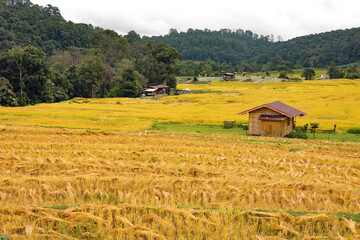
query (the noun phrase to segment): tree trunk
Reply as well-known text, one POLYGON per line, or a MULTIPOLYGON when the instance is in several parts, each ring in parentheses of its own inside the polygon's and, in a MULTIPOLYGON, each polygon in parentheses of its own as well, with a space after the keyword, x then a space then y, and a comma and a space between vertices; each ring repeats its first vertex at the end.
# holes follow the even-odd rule
POLYGON ((20 83, 20 94, 22 100, 23 97, 23 83, 22 74, 21 67, 19 67, 19 71, 20 83))

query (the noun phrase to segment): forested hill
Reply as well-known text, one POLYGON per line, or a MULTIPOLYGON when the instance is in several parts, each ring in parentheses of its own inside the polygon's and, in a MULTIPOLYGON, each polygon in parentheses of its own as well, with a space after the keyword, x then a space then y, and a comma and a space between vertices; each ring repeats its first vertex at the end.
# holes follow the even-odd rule
POLYGON ((299 37, 287 41, 279 42, 273 42, 269 36, 260 36, 250 31, 245 31, 241 30, 233 31, 225 29, 219 31, 201 30, 196 30, 190 29, 186 32, 178 32, 173 29, 168 35, 152 37, 143 37, 147 40, 150 39, 156 42, 161 42, 168 43, 182 54, 184 60, 203 60, 210 59, 219 62, 230 62, 235 65, 244 60, 250 63, 255 61, 259 64, 264 64, 268 63, 270 59, 278 55, 281 56, 283 61, 289 61, 293 66, 297 65, 301 67, 324 67, 329 65, 333 61, 338 65, 348 64, 360 60, 360 28, 354 28, 352 29, 335 31, 299 37))
POLYGON ((343 65, 352 63, 360 60, 360 28, 351 28, 353 29, 342 30, 338 30, 324 33, 309 35, 292 39, 288 41, 276 43, 272 46, 272 54, 280 54, 282 58, 295 64, 297 63, 306 67, 324 67, 329 65, 333 60, 336 65, 343 65))
POLYGON ((43 49, 46 53, 50 53, 55 49, 65 49, 72 46, 82 48, 88 45, 89 36, 96 30, 91 25, 83 24, 76 24, 70 21, 64 20, 60 13, 59 9, 50 5, 44 7, 32 3, 28 0, 0 0, 0 50, 7 49, 15 45, 26 46, 30 44, 36 47, 43 49))
POLYGON ((111 30, 104 30, 84 24, 74 24, 63 19, 58 8, 48 5, 44 7, 32 4, 29 0, 0 0, 0 106, 20 106, 45 102, 49 103, 62 101, 77 97, 95 98, 108 97, 138 97, 149 84, 165 83, 172 88, 176 88, 175 67, 175 62, 182 58, 176 49, 167 44, 156 44, 152 41, 144 42, 136 32, 130 31, 126 36, 122 36, 111 30))
POLYGON ((227 62, 235 64, 243 60, 251 61, 255 59, 265 51, 272 45, 268 36, 259 36, 248 30, 246 31, 240 29, 236 31, 232 31, 228 29, 223 29, 218 31, 190 29, 186 32, 182 32, 178 33, 175 29, 171 29, 169 34, 164 36, 144 37, 143 40, 153 40, 157 43, 162 42, 167 43, 176 48, 182 55, 184 60, 195 60, 204 61, 208 59, 218 62, 227 62))
MULTIPOLYGON (((267 65, 270 71, 275 62, 284 63, 289 67, 328 67, 333 60, 337 66, 360 61, 360 28, 347 29, 299 37, 287 41, 275 42, 273 36, 262 36, 247 30, 239 29, 235 31, 224 29, 218 31, 190 29, 185 32, 179 32, 174 29, 170 30, 169 34, 163 36, 143 37, 144 42, 148 40, 153 40, 157 43, 167 43, 178 50, 182 55, 183 60, 195 60, 204 61, 209 59, 218 63, 231 62, 233 66, 253 64, 253 72, 261 69, 263 65, 267 65)), ((54 50, 67 50, 71 47, 85 48, 89 47, 89 36, 102 29, 85 24, 77 24, 63 19, 58 8, 50 5, 44 7, 33 3, 29 0, 0 0, 0 50, 9 49, 15 46, 23 46, 32 45, 43 50, 50 56, 54 50)))

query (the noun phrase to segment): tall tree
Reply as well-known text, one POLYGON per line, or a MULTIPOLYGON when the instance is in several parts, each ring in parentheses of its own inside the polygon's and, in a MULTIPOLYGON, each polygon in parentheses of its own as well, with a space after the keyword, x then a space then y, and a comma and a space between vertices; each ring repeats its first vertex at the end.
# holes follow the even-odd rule
POLYGON ((138 97, 139 95, 138 85, 137 80, 137 75, 135 71, 130 68, 128 68, 124 70, 122 74, 122 80, 120 85, 119 96, 120 97, 138 97))
POLYGON ((25 52, 26 48, 18 47, 20 46, 14 46, 9 52, 9 56, 11 57, 7 60, 14 62, 16 66, 18 71, 19 77, 20 95, 21 98, 23 98, 23 89, 24 85, 23 78, 23 65, 25 52))
POLYGON ((327 72, 328 76, 329 74, 330 79, 334 79, 338 78, 338 71, 336 67, 334 62, 331 62, 331 64, 327 72))
POLYGON ((3 77, 0 77, 0 105, 3 106, 17 106, 18 104, 15 93, 13 91, 13 87, 7 79, 3 77))
POLYGON ((306 81, 307 80, 312 80, 315 75, 315 71, 313 69, 309 68, 305 68, 303 71, 303 74, 302 72, 301 77, 304 77, 306 81))
POLYGON ((95 32, 93 35, 92 34, 89 38, 90 45, 91 47, 99 49, 101 53, 102 57, 104 61, 112 66, 114 66, 116 62, 117 62, 125 57, 129 49, 129 45, 126 39, 122 38, 119 37, 116 32, 115 32, 111 30, 103 30, 95 32))
POLYGON ((181 59, 181 54, 174 48, 172 48, 169 44, 159 43, 157 46, 154 41, 147 41, 144 46, 144 51, 147 56, 147 61, 141 62, 145 65, 138 64, 139 67, 142 74, 149 79, 149 83, 165 83, 172 88, 176 88, 176 82, 174 72, 175 74, 175 61, 181 59), (149 74, 149 69, 152 73, 156 72, 155 78, 149 74))
POLYGON ((98 56, 87 56, 83 61, 80 67, 79 72, 79 79, 86 83, 86 86, 83 97, 89 97, 93 98, 98 97, 102 97, 103 92, 104 88, 105 74, 106 74, 105 69, 100 57, 98 56))
POLYGON ((139 83, 137 77, 138 79, 139 74, 131 68, 126 68, 122 71, 121 78, 117 86, 113 87, 110 91, 108 95, 110 97, 129 97, 131 98, 138 97, 140 93, 141 87, 139 83))
POLYGON ((69 67, 64 74, 65 79, 70 83, 71 88, 69 89, 69 93, 68 93, 70 98, 75 97, 83 97, 84 95, 84 91, 85 87, 83 83, 80 80, 78 74, 78 70, 76 66, 74 65, 73 65, 69 67))
POLYGON ((1 52, 0 57, 0 76, 2 76, 9 80, 11 84, 14 88, 14 92, 19 96, 19 105, 25 105, 31 103, 37 103, 42 101, 42 93, 46 82, 49 77, 49 69, 47 63, 47 57, 43 51, 33 46, 28 46, 25 48, 13 48, 13 49, 1 52))

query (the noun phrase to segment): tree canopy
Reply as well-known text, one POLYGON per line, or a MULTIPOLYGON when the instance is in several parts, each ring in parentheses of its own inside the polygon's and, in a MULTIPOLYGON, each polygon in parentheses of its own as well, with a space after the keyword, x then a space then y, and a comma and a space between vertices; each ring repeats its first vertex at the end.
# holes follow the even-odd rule
POLYGON ((27 0, 0 0, 0 33, 4 33, 0 38, 0 85, 0 105, 12 106, 61 101, 74 97, 136 97, 150 83, 165 83, 176 88, 175 72, 175 62, 182 57, 177 50, 168 44, 143 41, 135 31, 131 31, 125 36, 121 36, 112 30, 104 30, 83 24, 74 24, 63 19, 58 8, 48 5, 44 7, 33 4, 27 0))
POLYGON ((335 66, 360 61, 360 44, 357 40, 360 36, 360 28, 342 30, 296 38, 291 40, 274 42, 274 36, 262 36, 247 30, 236 30, 222 29, 217 31, 189 29, 184 33, 172 28, 166 36, 142 37, 133 30, 123 37, 110 29, 105 30, 85 24, 77 24, 64 20, 58 8, 50 5, 40 6, 28 0, 0 0, 0 105, 12 106, 61 101, 74 97, 135 97, 150 84, 165 84, 176 89, 176 75, 194 76, 199 74, 211 76, 218 76, 225 72, 231 71, 238 72, 279 71, 284 78, 294 67, 305 68, 303 76, 309 80, 314 76, 312 67, 329 67, 329 74, 331 78, 347 77, 358 78, 360 74, 356 66, 342 71, 335 66))
POLYGON ((283 41, 273 42, 273 36, 264 36, 256 34, 248 30, 245 31, 241 29, 236 30, 222 29, 217 31, 192 29, 189 29, 185 32, 179 32, 174 28, 166 35, 162 36, 144 37, 145 40, 153 40, 157 43, 167 43, 178 50, 182 55, 184 60, 205 61, 209 59, 218 63, 226 62, 232 64, 233 66, 238 65, 243 61, 250 63, 255 62, 260 65, 270 63, 275 57, 279 60, 287 62, 293 66, 297 65, 300 67, 328 67, 333 60, 336 65, 342 65, 360 61, 360 44, 358 40, 360 36, 360 28, 353 28, 351 29, 334 31, 295 38, 287 41, 283 41))
POLYGON ((41 49, 48 54, 52 53, 53 50, 58 49, 64 50, 71 46, 79 47, 82 48, 87 46, 89 36, 98 30, 90 25, 84 24, 77 24, 63 19, 58 8, 50 5, 42 6, 32 3, 28 0, 0 0, 0 50, 10 48, 13 46, 23 46, 32 45, 41 49))

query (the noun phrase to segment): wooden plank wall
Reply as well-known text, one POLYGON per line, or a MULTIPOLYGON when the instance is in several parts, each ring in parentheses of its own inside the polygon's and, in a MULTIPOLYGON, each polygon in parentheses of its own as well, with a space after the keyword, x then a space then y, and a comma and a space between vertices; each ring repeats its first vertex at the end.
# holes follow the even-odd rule
POLYGON ((252 135, 261 135, 261 121, 259 120, 259 116, 262 114, 279 114, 279 113, 267 108, 262 108, 249 113, 249 134, 252 135))

